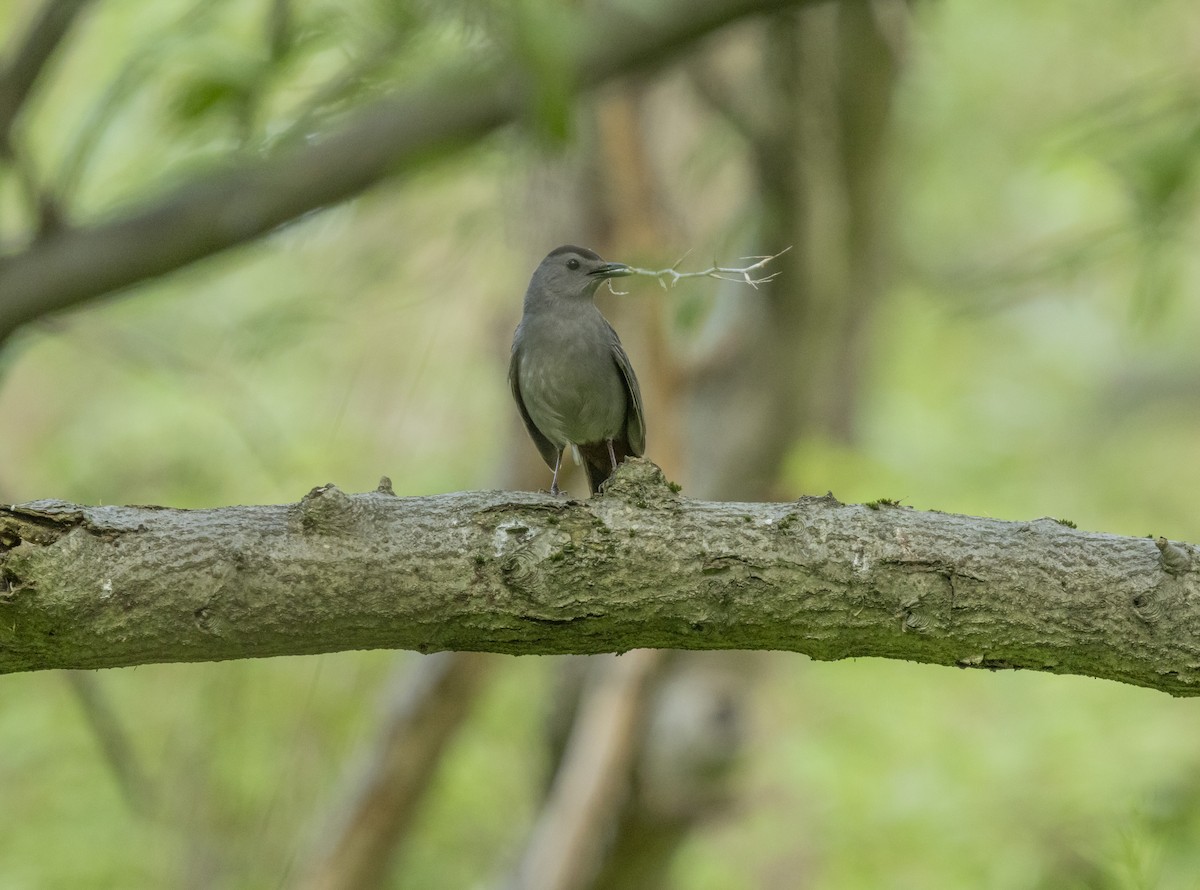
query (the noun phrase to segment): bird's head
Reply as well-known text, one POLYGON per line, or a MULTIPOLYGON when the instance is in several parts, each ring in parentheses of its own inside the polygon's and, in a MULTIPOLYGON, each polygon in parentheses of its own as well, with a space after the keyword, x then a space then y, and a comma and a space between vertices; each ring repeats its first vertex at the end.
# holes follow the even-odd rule
POLYGON ((572 245, 565 245, 554 250, 541 262, 533 274, 528 293, 553 299, 590 299, 603 280, 631 274, 630 267, 624 264, 606 262, 594 252, 588 249, 572 245))

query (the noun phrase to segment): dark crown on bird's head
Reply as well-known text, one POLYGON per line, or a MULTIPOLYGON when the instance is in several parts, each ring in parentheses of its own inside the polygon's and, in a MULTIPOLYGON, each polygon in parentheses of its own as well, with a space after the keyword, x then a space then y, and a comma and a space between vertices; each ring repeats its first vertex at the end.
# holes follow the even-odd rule
POLYGON ((546 260, 564 254, 575 254, 579 256, 590 260, 597 261, 601 259, 599 255, 593 251, 589 249, 573 245, 564 245, 555 249, 548 254, 546 260))

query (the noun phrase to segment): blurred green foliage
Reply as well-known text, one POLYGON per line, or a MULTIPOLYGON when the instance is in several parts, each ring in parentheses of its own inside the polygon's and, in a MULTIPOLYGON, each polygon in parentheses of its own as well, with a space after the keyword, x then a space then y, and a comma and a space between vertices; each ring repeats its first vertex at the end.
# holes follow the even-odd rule
MULTIPOLYGON (((1068 517, 1082 529, 1200 541, 1200 372, 1196 205, 1199 8, 1183 0, 984 4, 950 0, 917 8, 897 121, 895 161, 898 272, 876 327, 863 437, 855 446, 799 442, 788 467, 791 489, 1007 518, 1068 517)), ((245 248, 24 333, 0 364, 0 498, 204 505, 291 501, 325 480, 364 491, 386 472, 402 495, 494 486, 514 423, 503 374, 524 277, 548 244, 527 244, 515 199, 531 155, 507 136, 245 248)), ((747 794, 730 817, 695 836, 676 865, 677 884, 690 888, 1195 887, 1200 846, 1200 712, 1196 703, 1084 678, 966 672, 870 660, 828 665, 775 654, 757 688, 760 716, 743 769, 747 794)), ((0 678, 0 888, 277 887, 302 862, 347 762, 371 737, 377 695, 397 655, 351 653, 250 663, 157 666, 99 674, 160 796, 160 814, 147 820, 128 811, 64 680, 54 673, 0 678)), ((547 81, 554 41, 524 21, 554 21, 545 3, 506 5, 297 2, 285 30, 264 41, 270 4, 102 1, 90 14, 36 105, 29 137, 38 168, 88 219, 238 151, 261 152, 325 126, 363 97, 421 73, 432 58, 496 48, 524 53, 541 95, 544 133, 570 139, 568 94, 547 81)), ((534 810, 541 774, 545 659, 497 659, 494 684, 449 756, 393 887, 478 887, 511 860, 534 810)), ((719 122, 701 121, 673 176, 697 215, 736 223, 743 212, 713 176, 740 164, 719 122)), ((12 189, 0 179, 0 239, 18 238, 22 216, 12 189)), ((693 317, 708 285, 690 283, 666 298, 679 317, 693 317)), ((0 31, 10 33, 31 3, 0 6, 0 31)))

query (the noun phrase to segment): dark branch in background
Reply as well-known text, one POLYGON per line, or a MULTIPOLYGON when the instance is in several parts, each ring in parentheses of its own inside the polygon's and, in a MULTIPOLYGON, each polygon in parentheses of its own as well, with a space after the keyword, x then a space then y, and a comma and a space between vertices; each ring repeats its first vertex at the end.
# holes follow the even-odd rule
POLYGON ((291 0, 271 0, 266 23, 267 41, 271 58, 277 60, 284 58, 290 50, 295 38, 294 18, 291 0))
MULTIPOLYGON (((25 199, 35 220, 35 232, 38 237, 47 235, 62 227, 62 213, 55 199, 40 187, 32 161, 22 149, 15 132, 16 122, 55 51, 63 41, 77 17, 91 0, 47 0, 36 15, 23 38, 0 68, 0 159, 13 167, 25 199)), ((8 332, 0 326, 0 342, 8 332)))
MULTIPOLYGON (((0 338, 33 319, 130 286, 253 239, 314 210, 346 200, 387 177, 474 141, 500 126, 520 118, 530 105, 526 74, 513 64, 500 68, 459 64, 434 72, 427 81, 362 109, 344 128, 318 144, 301 148, 268 161, 249 163, 203 176, 150 204, 93 227, 63 230, 0 262, 0 338)), ((562 54, 573 66, 562 75, 581 90, 666 60, 708 33, 740 17, 798 4, 773 0, 670 0, 641 13, 629 7, 607 8, 584 18, 579 28, 561 37, 572 45, 562 54)))
POLYGON ((0 150, 6 150, 10 142, 14 124, 49 60, 68 32, 79 13, 87 6, 90 0, 47 0, 36 15, 24 38, 0 70, 0 150))
POLYGON ((59 196, 53 194, 40 183, 35 164, 29 154, 21 144, 21 140, 13 138, 7 148, 7 160, 13 170, 19 186, 20 192, 30 216, 33 220, 33 236, 35 240, 46 237, 62 228, 64 224, 64 214, 59 196))
POLYGON ((138 816, 146 817, 152 814, 156 796, 154 787, 145 773, 130 734, 98 681, 96 673, 70 670, 61 674, 70 686, 94 735, 122 795, 131 811, 138 816))
POLYGON ((49 500, 0 509, 0 671, 106 667, 170 661, 201 661, 372 648, 547 654, 618 652, 636 648, 788 650, 823 660, 875 656, 977 668, 1019 668, 1113 679, 1181 695, 1200 695, 1200 565, 1190 544, 1082 532, 1053 519, 1010 522, 911 510, 886 502, 846 506, 827 496, 786 503, 709 502, 676 497, 654 465, 639 459, 622 464, 602 496, 583 502, 524 492, 472 492, 401 499, 387 490, 352 497, 331 486, 315 489, 298 504, 188 511, 148 507, 82 507, 49 500))

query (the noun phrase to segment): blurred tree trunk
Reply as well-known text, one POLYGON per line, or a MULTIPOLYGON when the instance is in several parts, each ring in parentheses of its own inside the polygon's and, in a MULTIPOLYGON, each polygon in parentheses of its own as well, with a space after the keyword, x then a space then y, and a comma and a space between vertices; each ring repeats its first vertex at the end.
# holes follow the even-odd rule
MULTIPOLYGON (((626 756, 607 760, 608 773, 592 779, 624 791, 608 800, 605 808, 586 806, 586 799, 563 803, 563 790, 587 765, 564 758, 598 720, 597 705, 581 697, 587 687, 582 681, 560 685, 555 711, 572 719, 552 725, 551 745, 559 756, 546 801, 559 801, 558 810, 576 808, 575 821, 588 820, 591 869, 576 873, 571 884, 534 883, 529 889, 659 887, 679 844, 686 838, 699 811, 668 812, 656 807, 643 788, 667 783, 659 776, 661 764, 646 759, 670 687, 666 678, 686 670, 687 658, 676 656, 649 661, 646 676, 626 694, 650 699, 650 707, 629 705, 638 722, 628 728, 633 743, 626 756)), ((606 257, 635 264, 656 263, 672 240, 672 225, 664 205, 661 177, 654 167, 648 142, 654 135, 645 118, 646 81, 631 79, 602 92, 581 123, 583 151, 570 163, 580 196, 564 228, 583 233, 585 243, 606 257)), ((646 411, 650 452, 671 479, 682 471, 683 444, 680 440, 681 372, 669 349, 661 301, 600 293, 597 300, 620 334, 638 374, 646 411)), ((618 674, 623 666, 602 658, 576 657, 567 677, 618 674)), ((671 771, 671 778, 690 778, 671 771)))
POLYGON ((765 27, 761 83, 756 88, 723 75, 716 65, 692 66, 697 89, 739 130, 748 145, 761 205, 760 235, 753 252, 775 251, 789 244, 795 248, 777 260, 782 273, 759 294, 726 294, 718 318, 720 344, 692 379, 688 402, 688 465, 700 471, 689 475, 689 491, 715 499, 756 499, 768 496, 779 477, 787 453, 799 436, 825 435, 852 442, 861 401, 863 373, 868 360, 870 319, 881 293, 887 260, 886 134, 898 72, 895 36, 884 31, 893 21, 880 18, 881 3, 849 0, 773 16, 765 27), (745 97, 762 94, 765 104, 757 108, 745 97))
MULTIPOLYGON (((639 787, 646 741, 669 660, 661 657, 647 660, 636 683, 619 681, 627 666, 604 657, 575 656, 562 667, 548 735, 554 759, 544 809, 524 851, 521 872, 513 881, 525 890, 556 890, 645 886, 640 880, 663 872, 690 826, 687 819, 664 820, 660 814, 646 811, 639 787), (595 728, 616 705, 586 692, 596 685, 628 698, 621 711, 627 715, 620 738, 605 747, 621 750, 621 756, 582 758, 570 753, 595 747, 595 728), (545 849, 559 844, 547 825, 586 825, 574 833, 586 840, 586 849, 574 850, 575 857, 588 863, 567 873, 529 865, 551 858, 545 849), (602 797, 566 792, 588 782, 620 791, 602 797), (637 835, 637 854, 629 844, 637 835), (600 768, 604 774, 582 775, 600 768)), ((545 235, 546 243, 572 237, 608 258, 634 264, 654 263, 670 241, 671 225, 663 205, 660 178, 652 163, 647 142, 651 132, 644 119, 646 82, 635 78, 604 90, 580 117, 579 150, 550 165, 539 165, 531 179, 531 198, 541 209, 530 216, 543 228, 572 235, 545 235), (574 200, 561 201, 564 187, 574 200)), ((649 449, 670 478, 679 472, 682 443, 678 440, 679 374, 668 349, 661 302, 600 292, 596 301, 617 329, 637 371, 648 420, 649 449)))
POLYGON ((385 885, 392 867, 414 823, 446 749, 472 710, 493 662, 488 654, 468 652, 443 652, 423 658, 415 664, 407 658, 399 669, 388 694, 388 713, 383 719, 372 751, 346 781, 347 788, 335 811, 318 818, 323 829, 313 845, 315 852, 305 869, 291 885, 299 890, 371 890, 385 885))
POLYGON ((594 885, 594 877, 607 857, 611 827, 628 800, 651 695, 665 653, 651 649, 638 649, 619 658, 600 656, 570 661, 580 679, 572 730, 560 749, 556 773, 511 885, 514 890, 577 890, 594 885))
MULTIPOLYGON (((782 275, 758 293, 731 284, 709 323, 717 326, 708 355, 687 369, 671 356, 660 301, 606 299, 605 312, 613 317, 643 382, 651 455, 696 496, 721 500, 750 500, 768 497, 798 436, 815 433, 853 441, 867 353, 870 316, 880 295, 886 261, 885 140, 898 70, 893 38, 885 34, 880 4, 847 0, 773 16, 762 27, 757 83, 718 81, 706 60, 695 65, 700 89, 738 126, 746 142, 761 210, 758 240, 746 253, 769 253, 794 245, 781 259, 782 275)), ((606 858, 590 887, 617 890, 664 887, 676 850, 697 825, 718 815, 734 796, 728 782, 745 729, 744 691, 752 656, 684 654, 660 663, 656 698, 642 730, 642 755, 623 764, 628 773, 609 780, 632 787, 618 815, 606 858)), ((644 119, 641 85, 627 83, 599 98, 589 135, 582 219, 577 227, 603 255, 626 261, 656 263, 673 235, 647 145, 654 137, 654 123, 644 119)))

